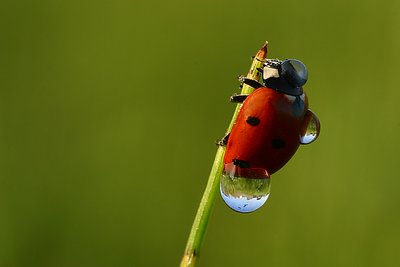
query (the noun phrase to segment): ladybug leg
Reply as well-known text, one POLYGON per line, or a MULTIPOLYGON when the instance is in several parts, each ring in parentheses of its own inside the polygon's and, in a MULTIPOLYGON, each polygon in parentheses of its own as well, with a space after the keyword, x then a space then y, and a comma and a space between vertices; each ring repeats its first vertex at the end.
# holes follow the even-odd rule
POLYGON ((263 87, 265 87, 264 85, 257 81, 252 79, 246 78, 244 78, 243 81, 243 83, 247 85, 256 89, 263 87))
POLYGON ((235 94, 230 97, 230 102, 237 103, 243 103, 243 102, 247 97, 249 95, 243 94, 235 94))
POLYGON ((226 146, 227 143, 230 135, 230 132, 229 132, 220 140, 216 141, 216 144, 220 146, 226 146))

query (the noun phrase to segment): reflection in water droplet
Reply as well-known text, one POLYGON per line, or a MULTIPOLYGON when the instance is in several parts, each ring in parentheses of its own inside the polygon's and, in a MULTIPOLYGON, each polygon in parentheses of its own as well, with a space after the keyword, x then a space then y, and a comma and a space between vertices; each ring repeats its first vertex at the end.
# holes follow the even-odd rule
POLYGON ((309 144, 316 140, 319 134, 320 130, 320 123, 318 118, 312 111, 308 110, 305 115, 302 126, 300 136, 300 143, 303 144, 309 144))
POLYGON ((227 174, 225 171, 221 177, 220 188, 221 195, 225 203, 232 209, 238 212, 245 213, 254 211, 261 207, 267 200, 269 196, 270 192, 270 178, 259 178, 261 179, 253 178, 239 177, 227 174))

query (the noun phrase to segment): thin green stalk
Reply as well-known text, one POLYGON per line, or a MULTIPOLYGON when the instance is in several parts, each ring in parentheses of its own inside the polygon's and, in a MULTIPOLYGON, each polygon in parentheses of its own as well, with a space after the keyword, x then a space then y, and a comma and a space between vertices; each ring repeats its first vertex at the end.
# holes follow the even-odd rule
MULTIPOLYGON (((217 195, 218 195, 219 183, 223 168, 223 160, 225 151, 225 147, 219 145, 209 177, 207 185, 199 206, 188 240, 185 252, 181 262, 181 267, 194 267, 198 258, 199 258, 201 246, 203 242, 210 215, 217 195)), ((257 69, 262 67, 263 62, 267 55, 267 50, 268 42, 265 43, 254 58, 250 69, 247 75, 248 78, 260 81, 261 77, 261 73, 257 69)), ((240 107, 239 103, 236 108, 229 126, 227 132, 230 132, 236 119, 240 107)), ((255 89, 243 83, 241 94, 249 94, 255 89)))

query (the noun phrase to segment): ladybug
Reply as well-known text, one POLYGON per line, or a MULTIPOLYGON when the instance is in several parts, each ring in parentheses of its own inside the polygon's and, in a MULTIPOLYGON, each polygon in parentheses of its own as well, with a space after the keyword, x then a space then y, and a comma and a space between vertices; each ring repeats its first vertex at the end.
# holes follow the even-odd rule
POLYGON ((277 60, 267 60, 264 64, 264 68, 260 70, 263 74, 263 84, 247 78, 241 79, 244 83, 256 89, 249 95, 234 95, 230 98, 232 102, 242 103, 235 122, 230 133, 220 141, 220 145, 226 145, 224 160, 223 178, 221 182, 221 193, 225 201, 232 209, 242 212, 248 212, 256 209, 265 202, 269 194, 269 176, 282 168, 296 152, 300 144, 310 143, 316 139, 320 128, 318 119, 308 108, 308 99, 303 87, 308 77, 308 72, 305 66, 301 61, 294 59, 288 59, 283 61, 277 60))

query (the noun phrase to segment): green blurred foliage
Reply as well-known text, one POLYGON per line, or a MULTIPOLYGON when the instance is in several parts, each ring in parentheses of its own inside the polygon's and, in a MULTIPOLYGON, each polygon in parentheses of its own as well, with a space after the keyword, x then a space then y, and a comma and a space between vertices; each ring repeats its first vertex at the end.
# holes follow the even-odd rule
POLYGON ((229 1, 54 1, 18 1, 2 0, 0 15, 0 267, 156 266, 178 266, 189 231, 209 173, 216 149, 213 141, 223 136, 234 109, 227 98, 238 89, 237 74, 246 73, 251 63, 250 58, 267 39, 270 43, 270 58, 299 58, 309 67, 309 81, 306 86, 311 108, 321 119, 322 131, 318 141, 302 147, 288 165, 273 176, 271 196, 264 208, 254 213, 242 215, 231 211, 218 197, 205 241, 199 266, 397 266, 400 236, 399 115, 398 63, 400 58, 400 2, 396 1, 229 1))

